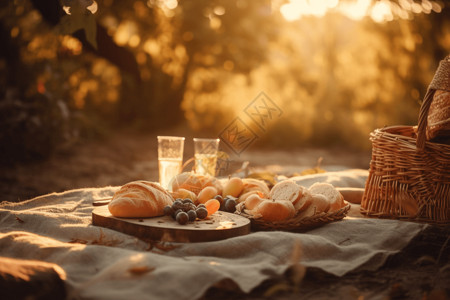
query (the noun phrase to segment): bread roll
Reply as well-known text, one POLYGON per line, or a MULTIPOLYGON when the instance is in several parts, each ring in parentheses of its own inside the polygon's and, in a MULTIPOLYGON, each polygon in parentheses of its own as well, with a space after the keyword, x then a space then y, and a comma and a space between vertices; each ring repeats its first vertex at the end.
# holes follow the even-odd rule
POLYGON ((133 181, 122 186, 113 196, 111 201, 108 206, 108 208, 111 214, 116 217, 135 218, 142 218, 159 216, 163 215, 163 210, 166 205, 170 205, 174 202, 172 196, 163 188, 157 183, 146 181, 133 181))
POLYGON ((269 189, 266 183, 263 181, 251 178, 244 178, 243 180, 242 178, 243 184, 242 190, 238 198, 238 203, 245 202, 247 198, 255 194, 264 199, 269 197, 270 190, 269 189))
POLYGON ((300 192, 300 188, 294 181, 290 180, 284 180, 274 185, 269 195, 271 199, 278 201, 279 200, 286 200, 292 202, 295 206, 295 203, 299 201, 300 192))
POLYGON ((208 186, 212 186, 217 189, 218 193, 222 194, 222 184, 215 177, 197 174, 190 172, 184 172, 177 175, 172 179, 171 184, 172 191, 176 191, 181 188, 194 192, 197 196, 201 190, 208 186))
POLYGON ((324 195, 320 194, 309 194, 308 197, 309 201, 309 205, 304 209, 301 211, 299 211, 297 217, 300 219, 302 219, 314 216, 316 214, 321 213, 328 212, 330 207, 330 203, 326 197, 324 195))
POLYGON ((255 208, 263 201, 264 201, 259 195, 255 193, 254 195, 253 193, 247 198, 246 199, 244 203, 245 207, 245 208, 249 210, 253 210, 255 208))
POLYGON ((364 193, 365 188, 352 188, 346 187, 344 188, 337 188, 337 189, 341 194, 346 201, 352 203, 356 204, 360 204, 364 193))
POLYGON ((294 206, 297 212, 298 211, 303 211, 305 210, 311 205, 312 201, 312 195, 307 188, 303 187, 304 186, 299 186, 299 195, 298 199, 295 203, 294 206))
POLYGON ((268 186, 264 181, 256 179, 250 178, 245 178, 242 180, 244 184, 243 187, 241 194, 242 195, 251 191, 256 191, 262 193, 265 197, 269 197, 269 195, 270 191, 268 186))
POLYGON ((316 194, 320 194, 326 197, 330 204, 329 211, 331 212, 336 211, 345 206, 344 200, 342 195, 339 192, 332 184, 326 183, 314 183, 309 189, 312 195, 316 194))
POLYGON ((316 209, 316 213, 324 212, 328 212, 330 208, 331 205, 327 198, 322 194, 313 194, 311 197, 311 203, 310 205, 315 207, 316 209))
POLYGON ((283 221, 287 219, 292 218, 295 214, 295 209, 291 201, 283 200, 278 201, 270 200, 263 201, 253 210, 255 215, 260 215, 262 220, 268 221, 270 222, 283 221))
POLYGON ((302 211, 297 214, 296 218, 301 219, 308 218, 313 216, 317 213, 317 207, 313 205, 308 206, 306 209, 302 211))
POLYGON ((244 193, 239 196, 237 200, 238 203, 241 203, 246 201, 249 197, 253 195, 257 195, 259 196, 257 191, 249 191, 251 192, 244 193))

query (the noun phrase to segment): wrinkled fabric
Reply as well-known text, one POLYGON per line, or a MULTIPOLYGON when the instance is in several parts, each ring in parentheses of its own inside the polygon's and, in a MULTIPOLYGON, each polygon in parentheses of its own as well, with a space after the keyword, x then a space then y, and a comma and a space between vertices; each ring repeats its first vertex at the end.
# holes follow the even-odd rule
MULTIPOLYGON (((305 233, 275 231, 269 232, 253 232, 247 235, 219 241, 187 244, 177 243, 150 243, 110 229, 92 225, 93 201, 111 196, 119 187, 74 189, 63 193, 53 193, 18 203, 4 202, 0 204, 0 256, 44 261, 58 264, 67 274, 66 286, 70 299, 144 299, 196 299, 202 296, 207 289, 226 279, 233 280, 242 291, 249 292, 264 280, 281 275, 290 267, 298 263, 297 253, 301 252, 300 263, 307 267, 317 268, 340 277, 354 270, 377 270, 391 254, 401 251, 426 225, 402 221, 370 219, 364 218, 358 214, 358 206, 352 207, 352 214, 341 221, 330 223, 305 233)), ((360 170, 346 172, 330 172, 326 179, 322 173, 316 180, 322 182, 337 182, 340 177, 346 186, 353 180, 360 182, 365 180, 367 173, 360 170)))

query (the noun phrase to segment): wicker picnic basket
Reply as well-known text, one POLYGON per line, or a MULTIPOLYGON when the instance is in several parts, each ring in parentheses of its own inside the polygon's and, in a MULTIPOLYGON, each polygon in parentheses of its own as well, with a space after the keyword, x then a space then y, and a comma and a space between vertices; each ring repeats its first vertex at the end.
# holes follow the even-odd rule
MULTIPOLYGON (((369 174, 361 204, 361 212, 367 216, 401 219, 416 221, 422 221, 430 223, 450 223, 450 144, 437 142, 427 137, 429 111, 436 91, 450 91, 450 56, 441 62, 429 87, 421 107, 417 127, 409 126, 393 126, 377 129, 369 136, 372 143, 372 158, 370 163, 369 174)), ((450 106, 449 99, 444 108, 448 110, 450 106)), ((448 118, 446 126, 450 125, 448 118)))
POLYGON ((322 212, 306 218, 303 218, 297 214, 297 215, 292 218, 283 221, 279 221, 269 222, 245 213, 242 207, 237 207, 236 213, 242 216, 249 218, 251 222, 252 229, 257 230, 262 230, 271 231, 278 230, 300 232, 304 232, 314 228, 316 228, 329 223, 341 220, 346 217, 347 214, 351 207, 350 203, 345 202, 345 206, 335 211, 331 212, 322 212))

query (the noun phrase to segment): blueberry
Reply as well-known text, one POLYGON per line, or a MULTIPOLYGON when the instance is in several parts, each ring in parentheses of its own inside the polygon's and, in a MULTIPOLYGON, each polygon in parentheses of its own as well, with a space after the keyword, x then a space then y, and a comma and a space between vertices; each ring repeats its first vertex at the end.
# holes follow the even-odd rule
POLYGON ((198 208, 197 207, 196 213, 198 218, 200 219, 204 219, 208 216, 208 212, 206 208, 202 207, 198 208))
POLYGON ((227 199, 225 202, 224 209, 225 207, 225 211, 233 213, 236 211, 236 207, 237 203, 236 200, 232 199, 227 199))
POLYGON ((182 209, 184 205, 183 202, 177 200, 173 202, 172 207, 174 211, 179 210, 177 209, 182 209))
POLYGON ((165 214, 163 215, 170 216, 174 213, 172 207, 170 205, 166 205, 168 206, 165 206, 163 211, 164 213, 165 214))
POLYGON ((183 225, 187 223, 188 223, 189 219, 189 217, 187 213, 182 211, 183 212, 179 212, 176 216, 176 220, 179 224, 183 225))
POLYGON ((224 199, 221 195, 217 195, 213 198, 219 201, 221 204, 224 200, 224 199))
POLYGON ((190 210, 187 213, 189 218, 189 222, 190 221, 192 222, 196 220, 197 216, 197 214, 195 210, 190 210))
POLYGON ((177 209, 179 210, 174 211, 173 216, 172 214, 173 218, 176 218, 179 213, 183 212, 183 210, 181 209, 177 209))

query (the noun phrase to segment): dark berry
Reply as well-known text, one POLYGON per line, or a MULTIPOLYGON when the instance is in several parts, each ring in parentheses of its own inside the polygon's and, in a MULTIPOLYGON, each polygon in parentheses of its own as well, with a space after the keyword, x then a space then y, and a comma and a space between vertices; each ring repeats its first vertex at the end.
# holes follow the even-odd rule
POLYGON ((165 206, 163 211, 164 213, 164 215, 169 216, 171 216, 173 214, 173 210, 171 206, 170 205, 166 205, 168 206, 165 206))
POLYGON ((187 213, 185 212, 179 212, 176 216, 176 220, 179 224, 183 225, 187 223, 189 221, 189 217, 187 213))
POLYGON ((181 209, 177 209, 179 210, 174 211, 173 216, 172 214, 173 218, 176 218, 179 213, 183 212, 183 210, 181 209))
POLYGON ((190 205, 190 209, 188 210, 194 210, 194 212, 197 208, 197 206, 195 204, 191 203, 190 205))
POLYGON ((183 209, 184 205, 181 201, 174 201, 172 205, 173 210, 176 211, 179 209, 183 209))
POLYGON ((190 221, 192 222, 196 220, 197 216, 197 214, 195 210, 190 210, 187 213, 189 218, 189 222, 190 221))
POLYGON ((213 198, 219 201, 220 203, 224 202, 224 198, 220 195, 217 195, 213 198))
POLYGON ((193 202, 190 198, 186 198, 181 201, 184 203, 193 203, 193 202))
POLYGON ((184 212, 186 212, 190 210, 191 208, 191 203, 183 203, 183 208, 182 208, 184 212))
POLYGON ((208 216, 208 212, 206 208, 202 207, 198 208, 197 207, 196 213, 198 218, 200 219, 204 219, 208 216))
POLYGON ((206 208, 205 204, 201 203, 202 204, 197 205, 197 208, 202 208, 200 207, 206 208))
POLYGON ((233 213, 236 211, 236 207, 237 203, 236 200, 232 199, 227 199, 225 202, 224 209, 225 207, 225 211, 233 213))

